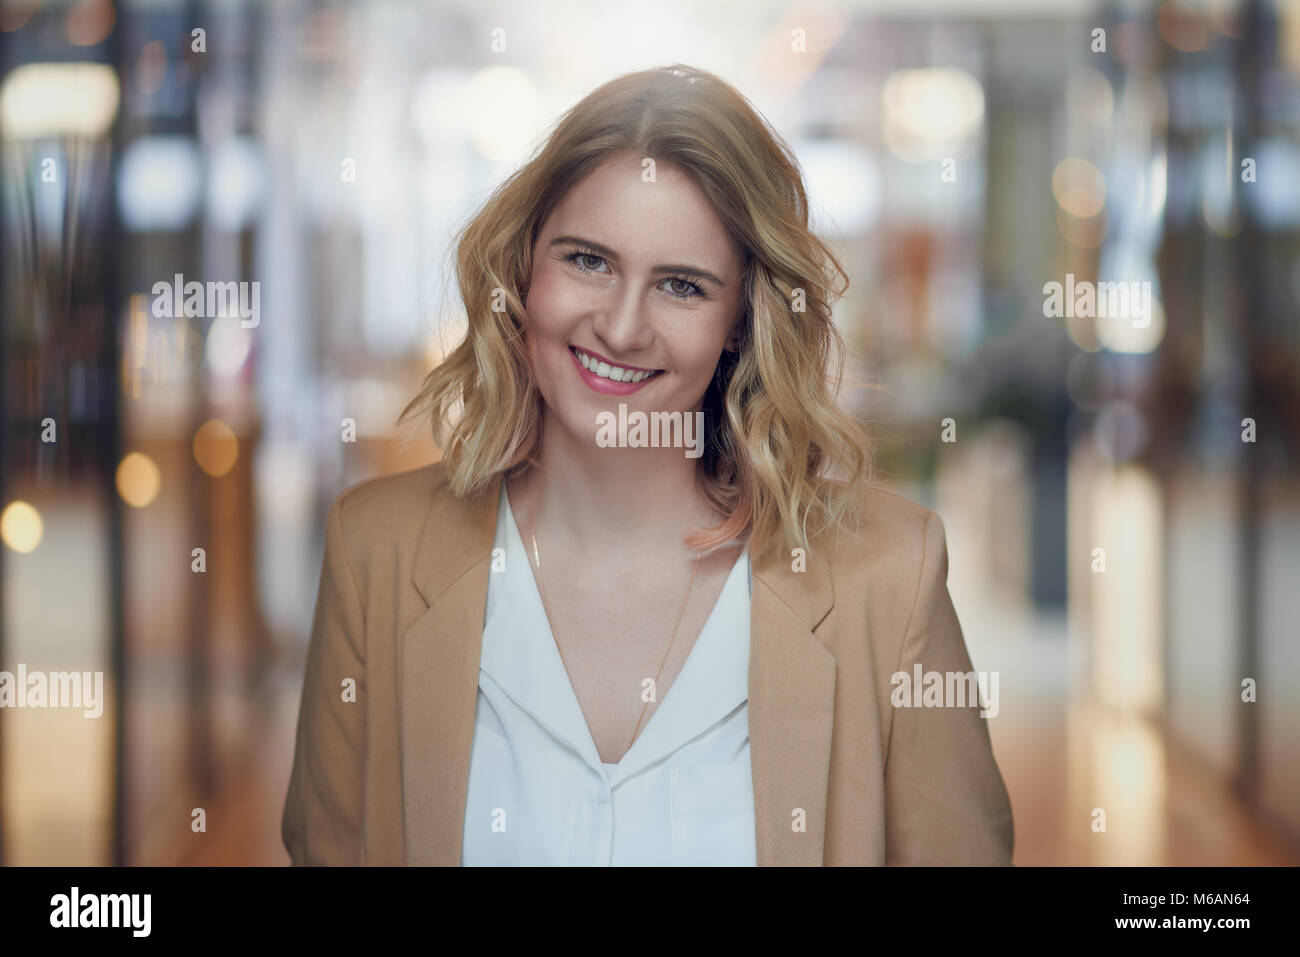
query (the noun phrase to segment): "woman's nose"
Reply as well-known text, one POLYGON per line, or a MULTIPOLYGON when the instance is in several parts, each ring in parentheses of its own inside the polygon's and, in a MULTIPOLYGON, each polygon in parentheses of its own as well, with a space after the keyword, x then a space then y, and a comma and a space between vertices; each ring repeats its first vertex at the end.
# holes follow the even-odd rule
POLYGON ((653 337, 649 314, 649 305, 636 284, 624 283, 597 312, 593 320, 593 327, 596 333, 613 352, 615 358, 624 358, 649 345, 653 337))

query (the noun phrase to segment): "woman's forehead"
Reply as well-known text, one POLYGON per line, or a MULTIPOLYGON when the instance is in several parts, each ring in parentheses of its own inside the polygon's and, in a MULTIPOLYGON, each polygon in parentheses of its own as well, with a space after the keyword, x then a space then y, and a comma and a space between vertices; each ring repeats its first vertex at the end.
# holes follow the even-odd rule
POLYGON ((654 179, 648 182, 635 156, 607 161, 573 187, 554 208, 538 238, 547 245, 557 236, 573 236, 608 247, 624 260, 653 266, 664 263, 693 265, 719 275, 734 274, 741 265, 741 257, 725 225, 705 195, 688 175, 672 164, 657 163, 653 170, 654 179))

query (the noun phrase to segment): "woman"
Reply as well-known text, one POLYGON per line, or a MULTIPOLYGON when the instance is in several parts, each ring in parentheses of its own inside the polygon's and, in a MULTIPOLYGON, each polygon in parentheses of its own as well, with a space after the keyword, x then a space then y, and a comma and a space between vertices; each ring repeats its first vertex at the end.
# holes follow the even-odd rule
POLYGON ((835 402, 843 351, 829 308, 844 286, 838 261, 810 231, 804 186, 789 148, 736 91, 712 74, 680 66, 625 75, 597 89, 564 116, 538 154, 496 191, 458 240, 458 276, 469 332, 402 414, 423 411, 445 456, 436 465, 360 483, 333 502, 282 834, 294 864, 1009 864, 1013 838, 1010 805, 978 706, 897 708, 897 674, 971 672, 963 637, 946 588, 946 544, 941 520, 924 507, 868 486, 867 439, 835 402))

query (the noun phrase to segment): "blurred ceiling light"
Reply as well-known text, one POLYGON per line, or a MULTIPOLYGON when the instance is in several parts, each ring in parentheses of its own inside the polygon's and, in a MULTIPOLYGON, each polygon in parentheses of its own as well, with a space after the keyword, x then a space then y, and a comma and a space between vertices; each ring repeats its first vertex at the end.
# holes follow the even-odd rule
POLYGON ((175 231, 185 228, 197 212, 201 195, 202 177, 199 151, 190 137, 169 135, 141 137, 130 143, 123 152, 117 180, 119 202, 124 226, 135 231, 175 231))
POLYGON ((465 101, 473 105, 471 138, 475 148, 483 157, 493 162, 515 162, 532 143, 536 132, 538 94, 532 79, 521 70, 513 67, 499 66, 479 70, 471 79, 465 92, 465 101))
POLYGON ((209 419, 200 426, 195 435, 193 442, 193 452, 196 462, 203 471, 212 476, 219 477, 228 473, 233 467, 238 459, 239 445, 236 435, 227 424, 218 419, 209 419))
POLYGON ((1105 75, 1093 67, 1085 66, 1072 72, 1068 80, 1067 93, 1070 105, 1069 116, 1085 118, 1097 126, 1109 121, 1113 115, 1115 99, 1112 85, 1105 75))
POLYGON ((1089 161, 1080 157, 1067 157, 1058 163, 1052 175, 1052 187, 1054 196, 1062 209, 1073 216, 1086 219, 1095 216, 1104 208, 1106 193, 1106 182, 1100 171, 1089 161))
POLYGON ((154 501, 160 489, 160 471, 152 459, 142 453, 132 452, 124 456, 116 471, 116 485, 118 493, 125 502, 135 508, 143 508, 154 501))
POLYGON ((1199 11, 1195 11, 1174 0, 1164 0, 1159 9, 1157 17, 1158 30, 1161 36, 1170 47, 1183 52, 1194 52, 1206 49, 1209 42, 1207 23, 1199 11))
POLYGON ((1100 317, 1095 320, 1096 334, 1102 346, 1113 352, 1140 354, 1153 352, 1163 340, 1165 329, 1165 315, 1161 301, 1152 297, 1149 323, 1144 326, 1135 325, 1135 320, 1128 316, 1100 317))
POLYGON ((892 152, 903 161, 917 163, 938 160, 956 153, 967 139, 980 129, 984 115, 984 96, 981 83, 965 71, 944 68, 902 70, 889 74, 882 91, 884 141, 892 152))
POLYGON ((112 29, 115 20, 114 5, 108 0, 82 0, 70 8, 66 16, 66 29, 68 40, 73 46, 93 46, 103 41, 112 29))
POLYGON ((1240 228, 1240 216, 1235 194, 1238 181, 1239 170, 1234 166, 1235 156, 1232 127, 1228 126, 1222 140, 1210 140, 1205 144, 1200 157, 1201 199, 1201 212, 1205 223, 1212 231, 1221 236, 1230 238, 1236 235, 1240 228))
POLYGON ((265 177, 264 158, 259 143, 248 137, 233 137, 221 141, 211 153, 206 198, 207 217, 218 228, 237 233, 256 219, 262 207, 265 177))
POLYGON ((1167 170, 1168 160, 1167 153, 1162 149, 1150 159, 1144 181, 1144 189, 1146 193, 1146 217, 1151 225, 1156 226, 1163 219, 1167 198, 1167 170))
POLYGON ((806 175, 810 202, 815 204, 813 209, 814 229, 819 232, 827 231, 826 226, 850 236, 865 233, 879 216, 881 184, 875 159, 869 152, 855 144, 836 140, 802 141, 795 149, 806 175))
POLYGON ((119 107, 120 91, 116 74, 109 65, 85 62, 27 64, 13 69, 6 77, 0 91, 0 124, 7 139, 36 139, 49 136, 76 135, 92 138, 104 136, 111 127, 119 107))
POLYGON ((428 149, 447 144, 458 144, 463 141, 470 125, 470 104, 466 96, 469 79, 462 70, 429 70, 418 79, 412 96, 410 110, 411 124, 422 144, 428 149))
POLYGON ((205 357, 209 368, 214 375, 220 377, 235 377, 241 370, 251 351, 251 332, 242 326, 236 317, 218 317, 212 321, 207 332, 205 347, 205 357))
POLYGON ((168 65, 166 49, 161 41, 155 40, 148 43, 142 48, 137 60, 135 76, 137 92, 142 96, 151 96, 160 88, 166 76, 168 65))
POLYGON ((15 551, 24 554, 32 552, 39 544, 43 535, 43 524, 39 513, 36 508, 24 501, 16 500, 8 505, 0 515, 0 538, 6 546, 15 551))

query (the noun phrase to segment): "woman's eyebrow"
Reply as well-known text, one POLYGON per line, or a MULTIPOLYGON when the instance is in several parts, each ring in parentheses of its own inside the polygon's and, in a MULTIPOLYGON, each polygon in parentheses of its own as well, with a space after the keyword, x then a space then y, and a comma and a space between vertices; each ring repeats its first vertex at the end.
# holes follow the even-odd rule
MULTIPOLYGON (((665 264, 653 267, 651 272, 656 274, 677 273, 688 273, 700 278, 708 280, 721 287, 725 287, 725 283, 712 273, 698 267, 684 264, 665 264)), ((585 245, 601 255, 615 262, 619 259, 617 253, 609 247, 592 240, 572 235, 567 235, 554 238, 549 245, 552 246, 566 244, 585 245)))

